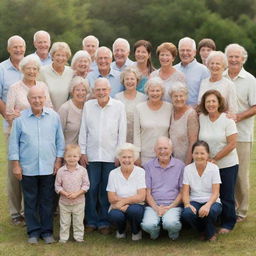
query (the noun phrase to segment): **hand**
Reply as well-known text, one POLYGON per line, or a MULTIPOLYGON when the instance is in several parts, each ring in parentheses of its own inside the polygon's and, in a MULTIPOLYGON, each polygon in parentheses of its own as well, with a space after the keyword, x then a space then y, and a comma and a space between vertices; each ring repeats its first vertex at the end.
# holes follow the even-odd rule
POLYGON ((141 167, 141 161, 142 160, 138 159, 134 162, 134 165, 141 167))
POLYGON ((22 169, 20 165, 16 166, 14 166, 13 169, 13 173, 16 178, 20 181, 22 180, 22 169))
POLYGON ((66 197, 69 199, 76 199, 79 195, 81 193, 77 192, 71 192, 73 193, 68 193, 70 194, 66 197))
POLYGON ((213 158, 209 158, 208 161, 212 163, 217 164, 217 161, 213 158))
POLYGON ((119 201, 114 204, 116 209, 117 209, 121 210, 122 207, 126 205, 127 204, 123 201, 125 200, 120 199, 122 200, 119 201))
POLYGON ((238 115, 236 114, 230 113, 232 112, 227 112, 226 115, 227 118, 232 119, 236 122, 238 122, 238 115))
POLYGON ((128 210, 129 205, 125 205, 120 208, 120 209, 122 212, 126 212, 127 208, 128 210))
POLYGON ((185 206, 185 208, 190 208, 193 213, 196 214, 197 212, 196 208, 192 205, 191 204, 187 204, 189 205, 185 206))
POLYGON ((54 165, 54 174, 55 176, 58 170, 62 165, 62 159, 60 158, 56 158, 54 165))
POLYGON ((199 217, 203 218, 204 217, 208 216, 210 210, 210 206, 209 206, 206 204, 204 205, 200 208, 198 213, 199 217))
POLYGON ((82 154, 79 161, 82 166, 86 167, 87 164, 88 166, 88 159, 86 154, 82 154))
POLYGON ((120 165, 120 163, 118 159, 116 157, 115 160, 115 167, 121 166, 120 165))

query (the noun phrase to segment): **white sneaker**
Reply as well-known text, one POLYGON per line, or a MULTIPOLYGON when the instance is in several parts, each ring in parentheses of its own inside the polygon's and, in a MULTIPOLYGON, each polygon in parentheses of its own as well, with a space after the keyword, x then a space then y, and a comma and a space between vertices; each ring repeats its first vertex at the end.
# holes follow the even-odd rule
POLYGON ((117 230, 116 232, 116 237, 117 239, 121 239, 126 238, 126 234, 125 233, 121 233, 121 235, 117 230))
POLYGON ((132 239, 133 241, 137 241, 142 239, 142 233, 140 230, 137 234, 133 234, 132 232, 132 239))

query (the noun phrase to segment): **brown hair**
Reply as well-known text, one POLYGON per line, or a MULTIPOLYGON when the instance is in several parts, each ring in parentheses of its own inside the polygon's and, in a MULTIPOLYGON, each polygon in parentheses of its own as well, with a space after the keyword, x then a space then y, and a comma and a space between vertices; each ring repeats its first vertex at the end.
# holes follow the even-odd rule
POLYGON ((170 52, 175 60, 176 57, 178 52, 176 47, 173 43, 167 42, 165 42, 163 43, 157 47, 156 53, 159 58, 159 56, 160 52, 165 50, 170 52))
POLYGON ((203 47, 208 47, 212 49, 212 50, 216 50, 216 46, 215 42, 211 39, 209 38, 205 38, 201 40, 198 44, 198 52, 200 52, 200 49, 203 47))
POLYGON ((194 152, 195 148, 199 146, 203 146, 208 154, 209 154, 210 151, 208 143, 202 140, 198 140, 200 141, 195 142, 192 147, 192 154, 194 152))

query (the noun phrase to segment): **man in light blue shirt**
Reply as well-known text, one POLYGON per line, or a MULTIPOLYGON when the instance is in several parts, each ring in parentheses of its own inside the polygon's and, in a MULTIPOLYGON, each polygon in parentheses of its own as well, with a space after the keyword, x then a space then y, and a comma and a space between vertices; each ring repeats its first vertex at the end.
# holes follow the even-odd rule
POLYGON ((28 242, 32 244, 38 243, 39 237, 42 237, 46 243, 54 243, 53 235, 53 205, 54 183, 54 175, 61 166, 65 143, 60 120, 58 114, 51 109, 43 107, 46 99, 44 89, 40 86, 34 86, 29 91, 28 98, 31 108, 24 110, 19 117, 14 120, 12 129, 9 140, 9 160, 11 160, 13 165, 13 172, 16 178, 21 181, 24 199, 24 208, 27 231, 29 237, 28 242))
POLYGON ((178 48, 179 52, 179 55, 181 62, 173 67, 177 68, 176 69, 184 73, 186 79, 186 83, 189 91, 188 99, 187 103, 192 106, 196 105, 198 101, 198 97, 201 81, 206 78, 209 77, 210 74, 207 68, 196 60, 195 58, 196 54, 196 44, 194 40, 188 37, 183 37, 179 42, 178 48))
POLYGON ((98 68, 89 73, 87 77, 88 80, 91 88, 95 87, 94 86, 94 83, 97 78, 104 77, 108 79, 110 83, 111 87, 111 97, 113 97, 119 92, 123 91, 125 89, 124 88, 120 81, 120 72, 115 70, 114 69, 110 67, 112 60, 112 53, 110 49, 104 46, 97 49, 96 54, 96 61, 98 68))

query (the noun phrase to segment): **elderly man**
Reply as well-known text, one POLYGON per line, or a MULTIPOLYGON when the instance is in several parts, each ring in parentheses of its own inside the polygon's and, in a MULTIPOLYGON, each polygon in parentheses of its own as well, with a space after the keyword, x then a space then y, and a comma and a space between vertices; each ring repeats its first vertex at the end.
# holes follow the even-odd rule
POLYGON ((38 86, 34 86, 29 90, 28 99, 31 107, 23 111, 20 116, 14 120, 9 142, 9 158, 13 163, 13 172, 17 179, 21 181, 24 198, 24 208, 27 231, 29 238, 27 242, 33 244, 37 243, 40 237, 44 239, 45 243, 53 243, 53 203, 54 181, 54 175, 60 167, 64 151, 64 137, 62 131, 60 120, 58 114, 51 109, 43 107, 46 99, 44 87, 38 86))
POLYGON ((112 57, 112 53, 110 49, 104 46, 97 49, 96 53, 96 57, 95 57, 98 68, 89 73, 87 78, 91 87, 93 87, 95 80, 100 77, 104 77, 108 79, 111 86, 111 97, 113 97, 119 92, 124 90, 123 86, 120 81, 120 72, 117 71, 112 68, 111 67, 112 57))
POLYGON ((237 150, 239 161, 239 167, 235 193, 235 197, 237 205, 237 222, 243 221, 247 215, 249 200, 249 178, 250 160, 253 136, 254 116, 256 113, 256 81, 255 77, 246 71, 243 66, 247 59, 247 51, 241 46, 237 44, 231 44, 226 47, 225 52, 228 59, 228 70, 224 71, 224 76, 229 79, 235 84, 238 104, 238 111, 234 118, 237 123, 238 134, 237 145, 237 150))
POLYGON ((186 79, 186 83, 189 91, 188 101, 187 103, 192 106, 197 104, 197 102, 200 86, 202 80, 206 78, 210 75, 208 70, 204 65, 200 63, 195 59, 196 53, 196 44, 194 40, 188 37, 183 37, 179 42, 178 47, 179 55, 181 62, 175 66, 176 69, 184 73, 186 79))
POLYGON ((33 38, 34 44, 34 48, 35 46, 36 50, 35 54, 40 58, 42 66, 43 65, 49 65, 53 62, 49 53, 49 49, 51 44, 50 34, 48 32, 41 30, 35 33, 33 38))
POLYGON ((90 54, 92 62, 91 65, 91 70, 97 69, 97 65, 95 61, 95 54, 99 46, 99 39, 92 35, 89 35, 84 38, 82 42, 83 50, 85 50, 90 54))
POLYGON ((162 222, 163 229, 167 230, 170 239, 175 240, 178 238, 181 227, 180 217, 182 209, 180 206, 181 202, 181 190, 183 179, 183 172, 185 165, 183 162, 171 156, 172 152, 172 145, 171 140, 166 137, 160 137, 157 141, 155 145, 156 158, 152 159, 143 166, 146 173, 146 181, 147 191, 146 200, 148 205, 146 208, 141 226, 144 231, 150 234, 151 239, 157 239, 160 232, 160 222, 162 222))
POLYGON ((126 67, 134 65, 134 62, 129 59, 128 57, 130 53, 130 47, 129 43, 126 39, 120 38, 119 38, 114 41, 112 48, 115 61, 113 63, 112 61, 111 67, 115 70, 122 72, 126 67))
MULTIPOLYGON (((7 95, 9 88, 9 86, 22 79, 22 73, 19 69, 19 62, 23 59, 26 49, 26 45, 24 39, 17 35, 16 35, 9 38, 7 44, 7 50, 11 56, 7 60, 3 61, 0 65, 0 111, 1 115, 5 118, 5 111, 6 109, 5 104, 7 99, 7 95)), ((24 220, 23 215, 23 208, 21 194, 21 188, 20 184, 13 175, 10 163, 8 161, 8 168, 7 183, 8 195, 9 211, 11 216, 12 222, 15 225, 22 224, 24 220)), ((4 131, 7 141, 9 134, 8 123, 4 120, 4 131)), ((18 111, 16 115, 19 115, 18 111)))
POLYGON ((80 160, 82 165, 88 165, 87 167, 90 183, 90 187, 86 197, 86 210, 87 224, 86 231, 91 232, 98 228, 101 234, 108 234, 109 232, 108 212, 109 204, 107 196, 106 188, 110 171, 114 169, 117 164, 115 157, 116 148, 124 143, 126 139, 126 114, 124 104, 119 101, 109 97, 111 88, 108 78, 98 78, 95 82, 93 90, 96 99, 90 100, 85 103, 82 116, 82 120, 79 137, 79 144, 81 148, 82 155, 80 160))

